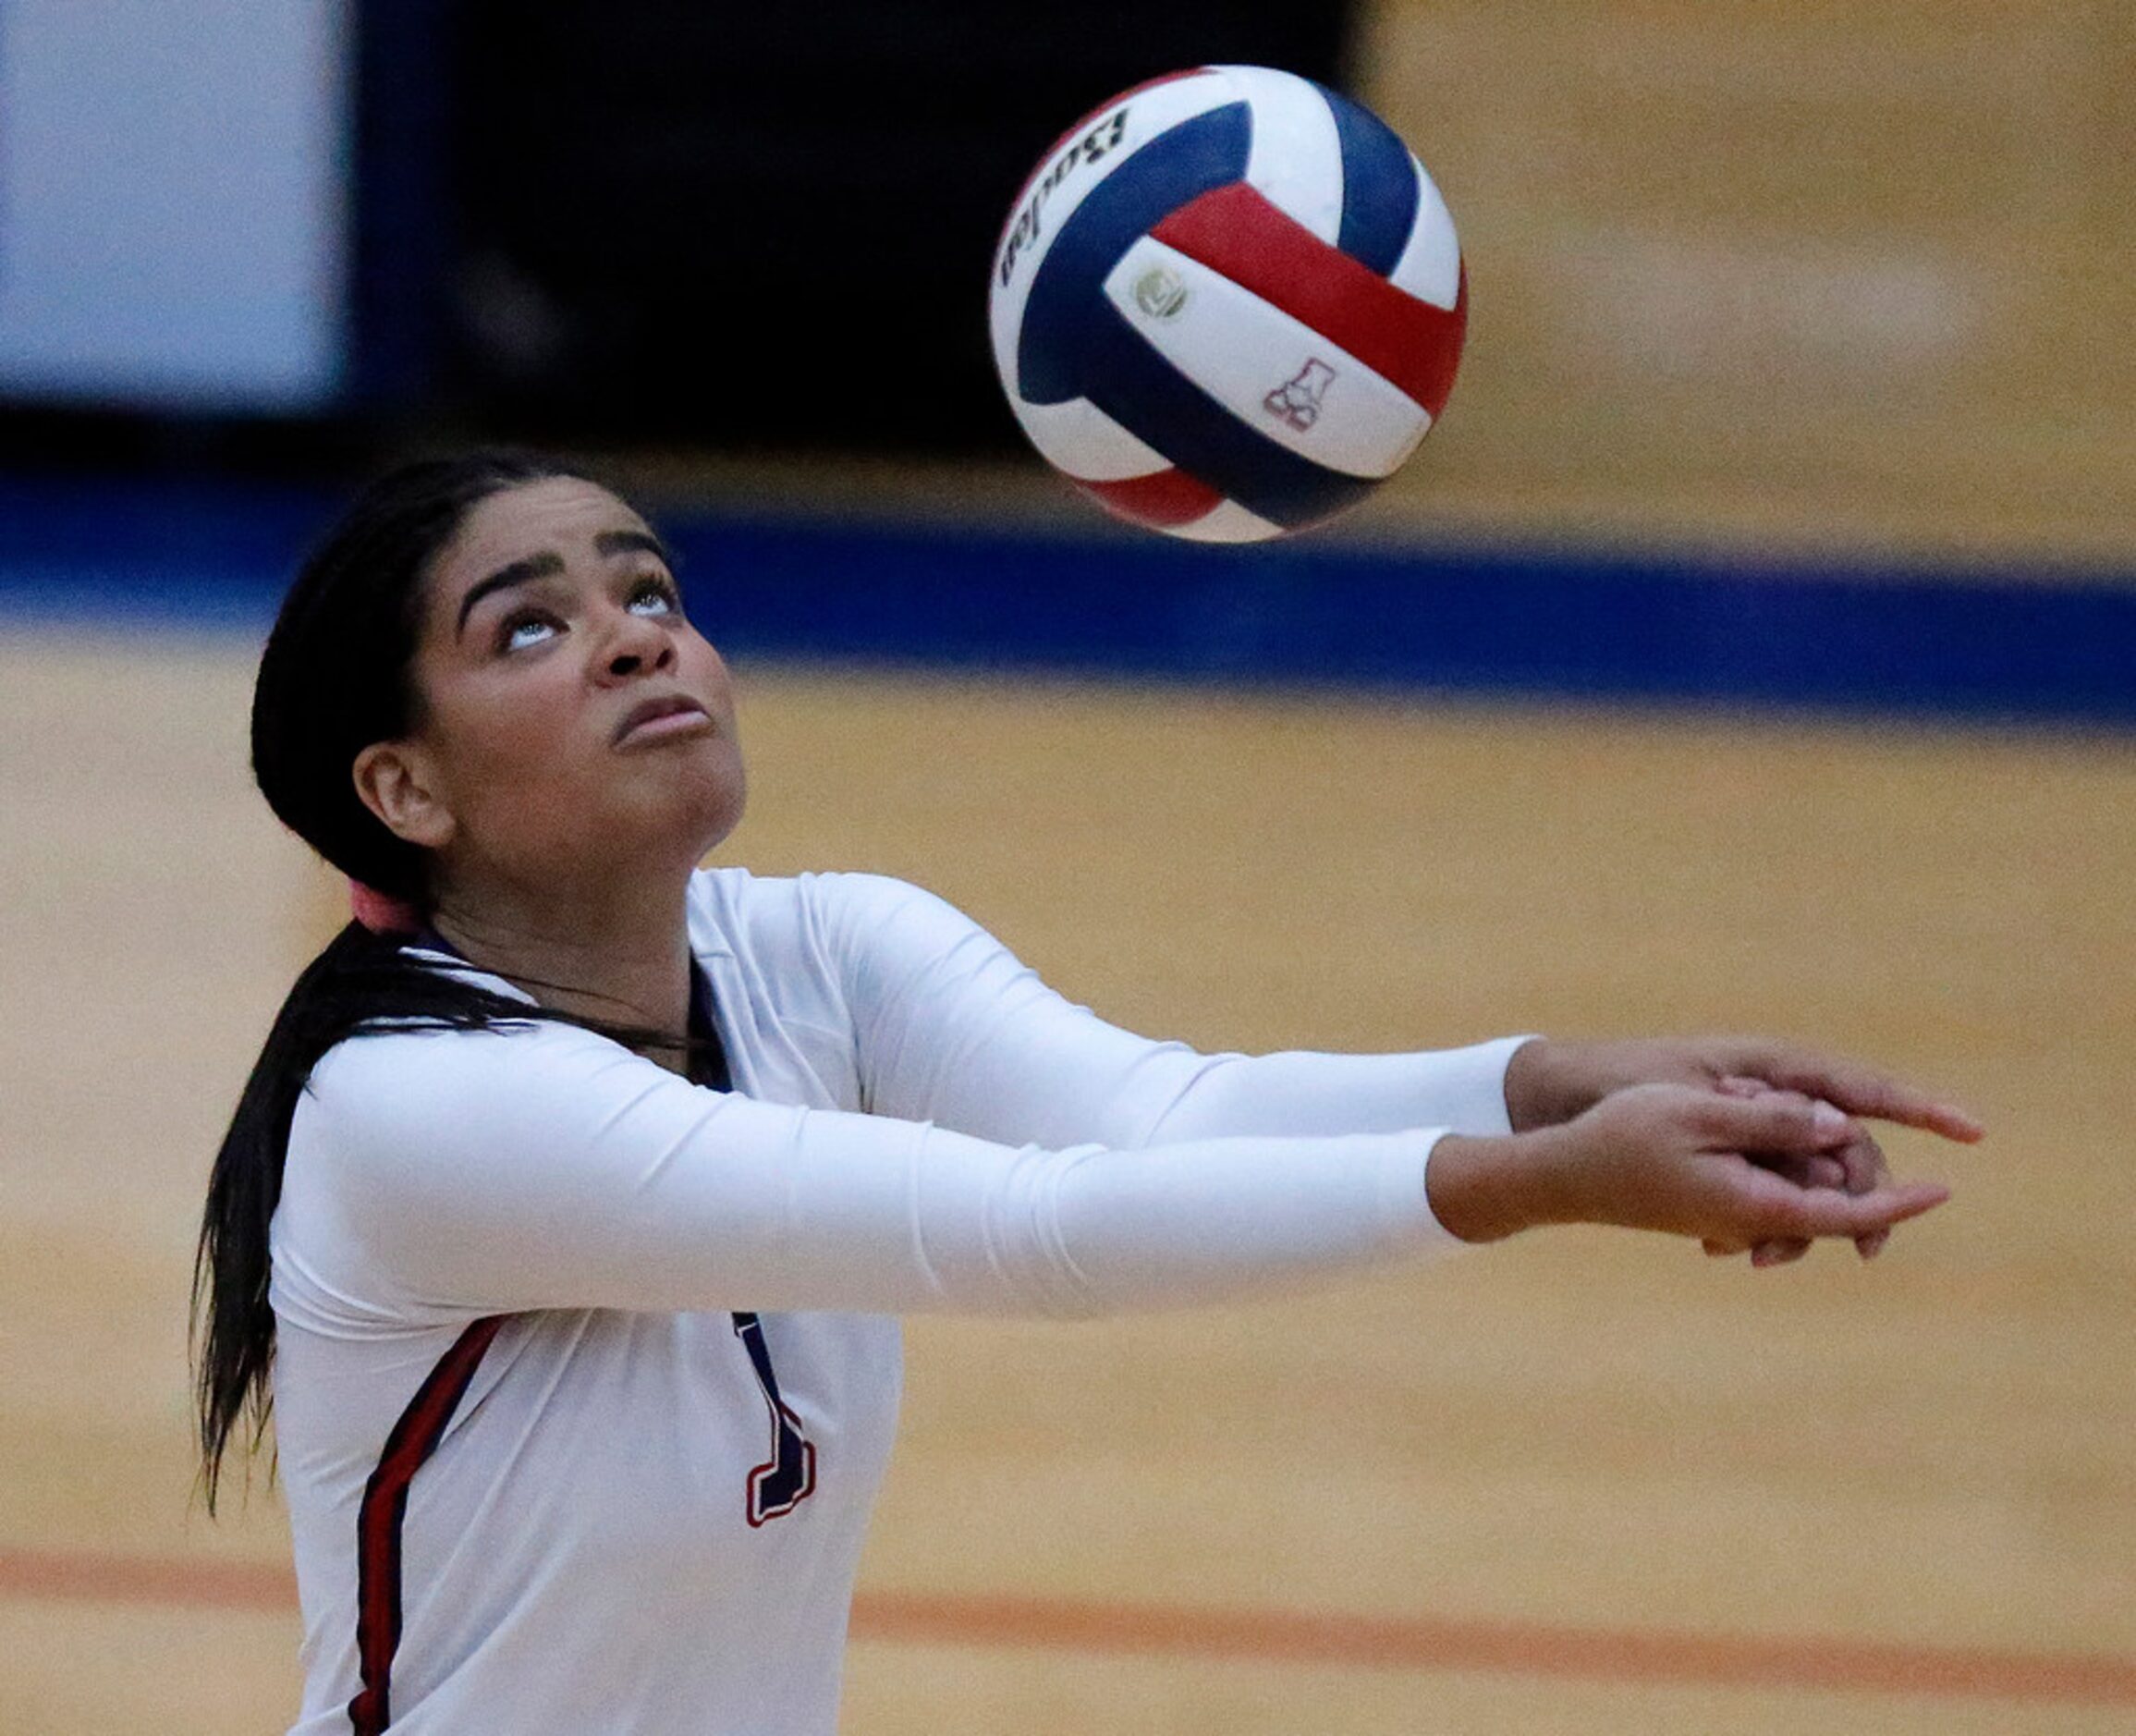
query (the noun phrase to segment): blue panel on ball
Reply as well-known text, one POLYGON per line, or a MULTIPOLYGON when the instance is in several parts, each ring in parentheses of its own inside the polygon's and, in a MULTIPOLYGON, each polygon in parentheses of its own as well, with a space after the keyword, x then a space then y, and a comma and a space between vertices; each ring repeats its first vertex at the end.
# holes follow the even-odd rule
POLYGON ((1417 216, 1418 184, 1410 153, 1400 138, 1373 114, 1333 92, 1316 85, 1332 111, 1338 135, 1344 179, 1342 219, 1337 245, 1343 251, 1383 276, 1391 273, 1408 242, 1417 216))
POLYGON ((1337 512, 1372 491, 1377 483, 1328 470, 1266 437, 1187 378, 1144 339, 1108 301, 1100 299, 1086 336, 1080 394, 1177 467, 1275 524, 1288 529, 1314 523, 1337 512))
POLYGON ((1238 182, 1245 176, 1252 129, 1249 106, 1242 101, 1207 111, 1157 135, 1095 187, 1066 220, 1039 267, 1022 316, 1018 343, 1017 391, 1027 403, 1055 404, 1086 395, 1080 380, 1096 321, 1112 316, 1102 283, 1129 246, 1179 206, 1210 189, 1238 182))

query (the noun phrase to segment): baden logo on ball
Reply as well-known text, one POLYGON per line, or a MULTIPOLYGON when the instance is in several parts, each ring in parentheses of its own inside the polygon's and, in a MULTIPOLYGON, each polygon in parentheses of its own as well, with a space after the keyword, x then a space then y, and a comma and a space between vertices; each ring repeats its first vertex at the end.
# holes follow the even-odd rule
POLYGON ((1338 93, 1287 72, 1250 67, 1209 67, 1172 74, 1125 92, 1076 123, 1043 158, 1018 196, 995 254, 988 303, 994 357, 1014 414, 1042 456, 1117 517, 1172 534, 1213 543, 1265 540, 1324 521, 1361 500, 1403 466, 1443 410, 1459 366, 1466 323, 1466 277, 1450 214, 1422 164, 1380 118, 1338 93))

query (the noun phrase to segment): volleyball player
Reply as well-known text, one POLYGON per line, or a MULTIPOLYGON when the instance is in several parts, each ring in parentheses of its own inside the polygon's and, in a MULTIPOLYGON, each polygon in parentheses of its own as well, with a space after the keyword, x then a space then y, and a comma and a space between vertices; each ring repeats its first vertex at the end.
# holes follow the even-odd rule
POLYGON ((1209 1056, 1126 1034, 1056 996, 971 921, 916 887, 863 874, 765 879, 698 866, 739 818, 745 780, 726 668, 689 621, 659 540, 621 499, 566 470, 526 457, 482 455, 402 470, 362 496, 297 578, 261 661, 252 720, 255 775, 276 813, 364 889, 364 912, 300 976, 275 1021, 215 1163, 201 1241, 199 1396, 210 1496, 233 1434, 274 1410, 304 1618, 302 1732, 829 1733, 855 1562, 895 1422, 902 1312, 1092 1315, 1265 1292, 1565 1221, 1646 1227, 1770 1262, 1837 1236, 1867 1252, 1945 1191, 1890 1180, 1864 1116, 1976 1138, 1964 1115, 1863 1067, 1753 1039, 1577 1045, 1515 1038, 1434 1054, 1209 1056))

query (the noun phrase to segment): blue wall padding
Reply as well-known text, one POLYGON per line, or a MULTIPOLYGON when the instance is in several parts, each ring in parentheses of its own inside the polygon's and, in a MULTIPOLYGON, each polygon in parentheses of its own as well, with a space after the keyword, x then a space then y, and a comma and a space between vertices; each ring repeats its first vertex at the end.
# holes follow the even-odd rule
MULTIPOLYGON (((2127 727, 2136 724, 2136 578, 2075 581, 2025 571, 1947 573, 1886 565, 1546 550, 1368 548, 1324 537, 1240 550, 1198 548, 1159 538, 671 512, 657 517, 679 556, 699 624, 736 654, 1209 680, 1722 705, 2127 727)), ((0 612, 71 619, 264 628, 287 573, 335 507, 333 495, 299 489, 0 478, 0 612)))

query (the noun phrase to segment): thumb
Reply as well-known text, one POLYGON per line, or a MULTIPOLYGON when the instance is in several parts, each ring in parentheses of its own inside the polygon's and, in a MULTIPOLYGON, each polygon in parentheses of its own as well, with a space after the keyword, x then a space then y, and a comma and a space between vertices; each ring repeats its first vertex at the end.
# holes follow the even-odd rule
POLYGON ((1752 1171, 1745 1180, 1744 1194, 1762 1240, 1871 1236, 1921 1215, 1944 1203, 1950 1196, 1948 1189, 1935 1183, 1889 1183, 1863 1194, 1849 1194, 1834 1190, 1795 1190, 1775 1185, 1776 1179, 1762 1171, 1752 1171))
POLYGON ((1843 1145, 1850 1136, 1851 1121, 1845 1113, 1830 1104, 1787 1091, 1776 1090, 1748 1097, 1715 1093, 1703 1098, 1700 1106, 1699 1131, 1711 1149, 1752 1153, 1809 1156, 1843 1145))

